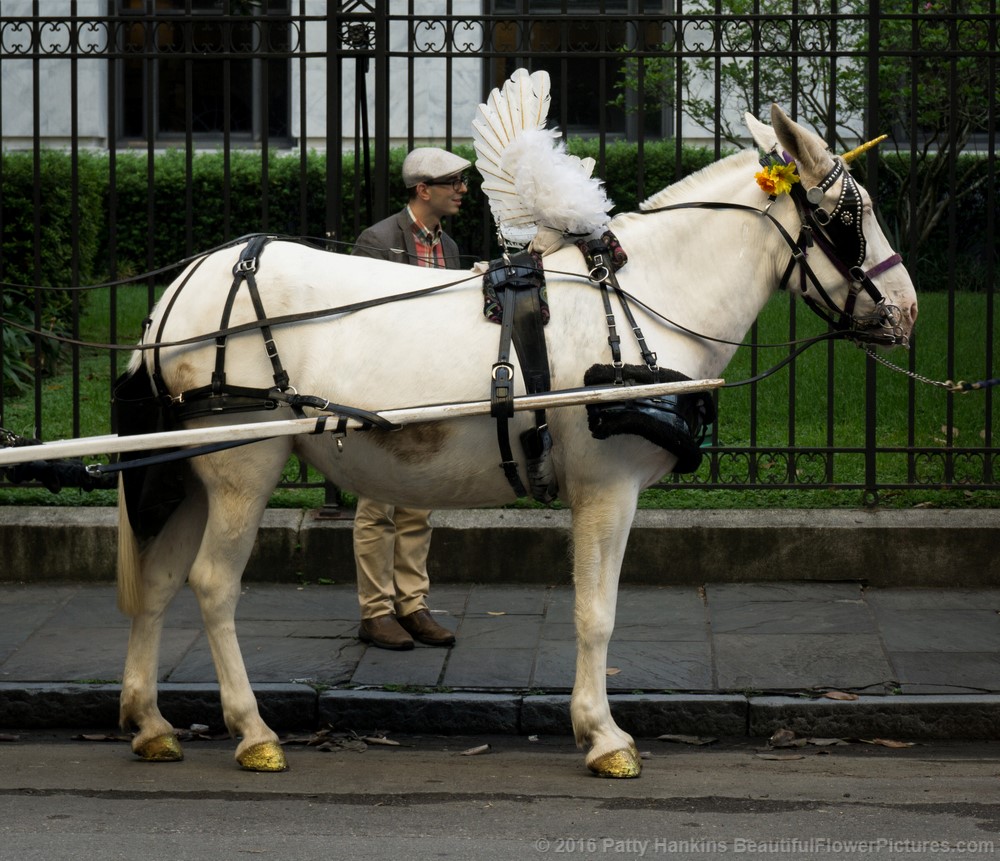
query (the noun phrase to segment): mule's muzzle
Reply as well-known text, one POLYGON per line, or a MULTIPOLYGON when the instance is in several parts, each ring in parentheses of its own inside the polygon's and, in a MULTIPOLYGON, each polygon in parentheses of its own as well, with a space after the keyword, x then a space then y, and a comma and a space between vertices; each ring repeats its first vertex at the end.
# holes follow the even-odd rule
POLYGON ((873 344, 889 347, 900 346, 909 347, 909 336, 903 324, 903 315, 899 307, 882 301, 877 304, 871 315, 854 315, 847 336, 857 344, 873 344))

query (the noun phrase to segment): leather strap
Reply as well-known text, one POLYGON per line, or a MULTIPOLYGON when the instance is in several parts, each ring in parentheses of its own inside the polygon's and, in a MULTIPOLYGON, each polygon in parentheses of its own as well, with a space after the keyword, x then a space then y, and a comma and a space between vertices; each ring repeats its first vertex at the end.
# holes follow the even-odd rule
MULTIPOLYGON (((503 281, 496 284, 499 293, 502 287, 502 315, 498 358, 492 369, 491 398, 491 415, 497 420, 497 436, 502 468, 508 481, 518 497, 526 496, 527 492, 520 478, 510 442, 509 420, 513 415, 513 379, 514 367, 511 361, 511 345, 517 354, 527 393, 536 393, 550 390, 551 383, 543 325, 540 289, 544 282, 536 260, 530 253, 524 252, 504 260, 502 264, 492 267, 487 276, 496 279, 502 269, 503 281)), ((547 433, 545 410, 539 410, 535 413, 536 433, 547 433)))

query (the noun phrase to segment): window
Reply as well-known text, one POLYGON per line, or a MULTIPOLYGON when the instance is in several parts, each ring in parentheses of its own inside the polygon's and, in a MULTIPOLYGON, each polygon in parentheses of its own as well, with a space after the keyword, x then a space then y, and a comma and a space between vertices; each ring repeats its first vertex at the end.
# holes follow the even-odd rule
POLYGON ((490 87, 500 86, 518 65, 526 65, 530 70, 548 70, 552 80, 552 105, 549 113, 550 125, 558 124, 566 134, 578 136, 595 135, 604 130, 608 138, 636 139, 640 132, 647 137, 667 137, 672 127, 669 105, 657 110, 635 111, 635 93, 625 93, 627 109, 613 103, 619 94, 617 88, 625 62, 624 49, 654 50, 665 41, 667 22, 649 15, 658 5, 653 2, 642 3, 643 14, 637 14, 637 0, 531 0, 493 0, 494 13, 499 18, 510 15, 509 23, 499 20, 494 29, 493 50, 511 54, 513 58, 498 58, 492 61, 490 87))
POLYGON ((150 133, 158 143, 184 137, 190 131, 197 140, 218 140, 226 133, 248 142, 261 140, 264 130, 271 141, 290 138, 289 51, 290 39, 289 0, 265 0, 253 3, 235 0, 119 0, 122 17, 120 44, 125 58, 121 61, 119 134, 123 139, 145 141, 150 133))

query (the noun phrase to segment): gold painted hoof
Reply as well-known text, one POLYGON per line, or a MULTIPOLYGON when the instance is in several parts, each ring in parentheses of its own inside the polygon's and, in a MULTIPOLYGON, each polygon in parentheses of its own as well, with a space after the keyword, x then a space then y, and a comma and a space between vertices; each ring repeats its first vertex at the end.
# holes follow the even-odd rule
POLYGON ((173 762, 183 760, 184 756, 180 743, 174 734, 164 734, 151 739, 140 745, 134 752, 141 760, 149 762, 173 762))
POLYGON ((610 752, 599 757, 593 762, 588 764, 588 768, 596 775, 600 777, 621 779, 639 777, 641 772, 641 761, 637 750, 633 744, 628 748, 610 752))
POLYGON ((247 770, 259 772, 278 772, 287 770, 288 766, 283 749, 277 742, 261 742, 250 747, 237 757, 240 766, 247 770))

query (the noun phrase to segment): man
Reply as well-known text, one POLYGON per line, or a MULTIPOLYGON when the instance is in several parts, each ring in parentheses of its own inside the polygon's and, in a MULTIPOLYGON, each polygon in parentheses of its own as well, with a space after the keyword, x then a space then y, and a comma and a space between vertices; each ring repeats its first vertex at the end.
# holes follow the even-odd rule
MULTIPOLYGON (((425 602, 430 587, 426 564, 431 538, 430 511, 406 508, 359 497, 353 534, 361 617, 358 638, 377 647, 398 650, 413 649, 415 639, 430 646, 452 646, 456 636, 433 619, 425 602)), ((366 229, 358 238, 352 254, 436 268, 462 268, 457 245, 441 228, 441 218, 458 213, 467 189, 465 172, 472 166, 469 161, 440 148, 414 148, 403 161, 402 176, 410 198, 404 209, 366 229)))

